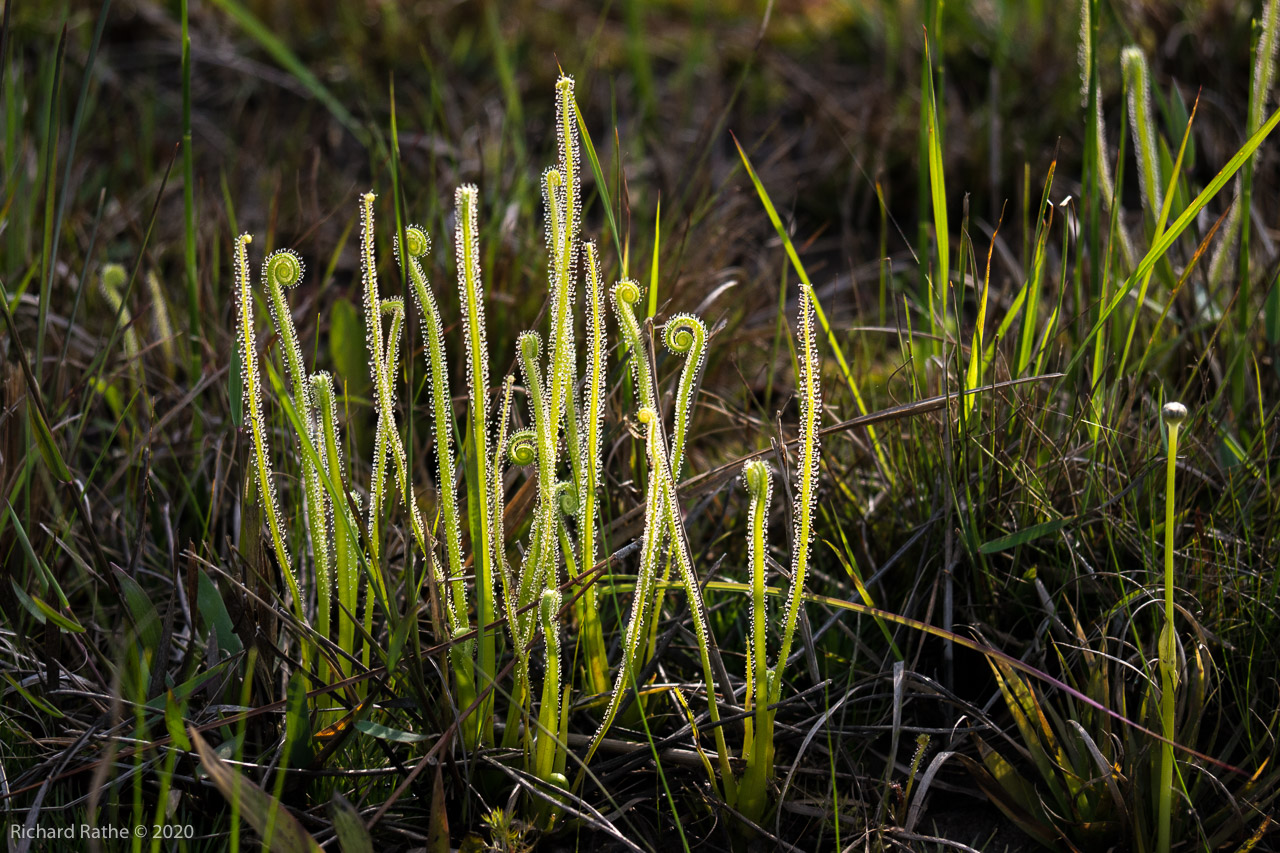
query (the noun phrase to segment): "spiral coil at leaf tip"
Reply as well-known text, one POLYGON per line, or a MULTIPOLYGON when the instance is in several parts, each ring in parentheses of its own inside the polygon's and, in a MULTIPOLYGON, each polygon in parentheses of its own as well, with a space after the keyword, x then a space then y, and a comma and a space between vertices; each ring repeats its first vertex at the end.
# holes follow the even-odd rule
POLYGON ((556 495, 560 511, 569 516, 576 516, 579 509, 578 490, 575 483, 565 481, 557 484, 556 495))
POLYGON ((627 279, 618 282, 614 287, 614 294, 615 298, 624 303, 632 305, 640 301, 642 293, 639 284, 635 280, 627 279))
POLYGON ((424 229, 416 225, 411 225, 405 228, 405 240, 408 257, 417 259, 424 256, 430 251, 431 243, 430 238, 424 229))
POLYGON ((664 341, 666 345, 673 353, 682 354, 690 352, 696 345, 705 340, 706 334, 706 328, 702 320, 692 314, 682 314, 672 317, 667 323, 664 330, 664 341))
POLYGON ((529 466, 535 462, 537 453, 537 443, 535 431, 529 427, 512 433, 509 439, 508 456, 512 464, 523 467, 529 466))
POLYGON ((294 251, 286 248, 275 251, 266 258, 263 265, 263 276, 270 282, 278 285, 284 289, 291 288, 300 282, 305 272, 305 265, 300 255, 294 251))

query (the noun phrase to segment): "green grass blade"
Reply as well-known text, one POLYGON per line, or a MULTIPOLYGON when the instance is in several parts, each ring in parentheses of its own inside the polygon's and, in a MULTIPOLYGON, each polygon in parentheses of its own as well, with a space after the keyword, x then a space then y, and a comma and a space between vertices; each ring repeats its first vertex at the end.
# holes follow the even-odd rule
MULTIPOLYGON (((868 412, 865 402, 840 345, 813 290, 813 286, 775 207, 743 148, 735 137, 734 141, 743 164, 771 221, 783 244, 787 255, 804 286, 810 291, 814 310, 828 342, 836 356, 843 377, 852 395, 860 414, 865 416, 868 412)), ((892 483, 894 479, 886 454, 874 428, 869 427, 868 432, 883 474, 892 483)))
POLYGON ((369 146, 371 137, 347 109, 297 57, 287 44, 237 0, 212 0, 213 4, 228 14, 244 32, 264 49, 274 61, 295 77, 302 86, 334 116, 362 145, 369 146))
POLYGON ((1158 239, 1153 244, 1134 271, 1128 277, 1080 344, 1064 373, 1069 377, 1088 351, 1087 345, 1125 300, 1134 284, 1148 278, 1156 265, 1186 228, 1193 222, 1200 212, 1224 187, 1268 137, 1280 122, 1279 109, 1248 140, 1158 239))

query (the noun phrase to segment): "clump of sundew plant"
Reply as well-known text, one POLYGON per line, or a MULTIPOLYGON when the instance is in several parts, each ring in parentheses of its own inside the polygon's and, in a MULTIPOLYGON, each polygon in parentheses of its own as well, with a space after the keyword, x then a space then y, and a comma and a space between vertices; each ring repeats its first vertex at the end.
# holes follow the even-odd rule
MULTIPOLYGON (((522 747, 528 771, 543 782, 566 786, 568 704, 576 695, 608 694, 597 730, 580 763, 585 771, 637 681, 658 615, 659 566, 675 564, 675 584, 689 599, 716 759, 707 781, 751 820, 759 820, 767 807, 774 752, 773 714, 797 628, 812 540, 819 460, 820 378, 811 295, 800 298, 801 428, 790 588, 783 607, 778 663, 766 665, 768 618, 763 581, 769 474, 759 463, 746 469, 753 502, 753 610, 750 721, 740 754, 731 754, 718 708, 731 688, 717 679, 719 651, 710 633, 696 562, 683 524, 677 486, 688 446, 689 426, 707 341, 707 327, 696 315, 678 314, 666 322, 664 338, 671 351, 684 357, 669 437, 649 353, 635 308, 644 293, 633 279, 613 287, 614 312, 622 334, 648 465, 646 517, 621 659, 610 688, 596 584, 602 422, 608 336, 596 244, 580 239, 579 143, 571 78, 557 84, 559 164, 543 173, 551 327, 546 348, 536 330, 519 336, 516 354, 532 427, 507 434, 510 403, 504 400, 501 421, 493 426, 486 405, 490 392, 477 218, 477 187, 456 190, 456 264, 468 359, 468 466, 462 477, 471 524, 470 553, 464 552, 454 439, 455 425, 440 309, 420 263, 431 243, 422 227, 407 225, 395 254, 411 285, 422 329, 437 468, 438 522, 430 532, 410 476, 408 455, 397 418, 396 386, 406 319, 403 299, 382 295, 375 252, 374 193, 360 196, 362 292, 377 426, 363 529, 351 508, 330 375, 307 372, 284 292, 303 278, 302 260, 290 250, 277 250, 264 261, 262 280, 282 347, 288 387, 280 386, 302 457, 303 527, 289 526, 281 516, 270 458, 247 253, 249 234, 235 242, 238 317, 245 406, 253 440, 253 466, 248 470, 295 612, 316 638, 300 635, 296 653, 320 686, 354 672, 357 609, 361 609, 365 648, 378 631, 399 632, 395 590, 430 590, 444 619, 437 629, 448 651, 448 681, 462 742, 469 751, 494 745, 499 611, 503 612, 514 670, 501 742, 522 747), (523 558, 512 560, 503 525, 503 457, 536 468, 536 497, 523 558), (563 588, 573 593, 584 663, 575 671, 564 666, 561 632, 565 614, 563 588), (409 526, 408 552, 393 562, 383 532, 396 495, 409 526), (576 291, 585 290, 586 365, 579 383, 576 291), (530 661, 540 649, 540 691, 530 661), (325 645, 336 643, 337 660, 329 666, 325 645), (340 613, 333 631, 334 583, 340 613), (359 570, 365 574, 366 595, 359 597, 359 570), (740 784, 732 759, 746 765, 740 784)), ((544 823, 555 822, 556 809, 539 808, 544 823)))

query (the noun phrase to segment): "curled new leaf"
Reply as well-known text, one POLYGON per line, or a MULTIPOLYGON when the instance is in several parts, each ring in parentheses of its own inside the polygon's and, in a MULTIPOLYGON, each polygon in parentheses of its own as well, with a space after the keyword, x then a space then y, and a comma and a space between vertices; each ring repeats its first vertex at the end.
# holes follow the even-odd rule
POLYGON ((523 467, 534 464, 537 458, 537 442, 535 431, 531 428, 526 428, 512 433, 508 440, 508 457, 512 464, 523 467))

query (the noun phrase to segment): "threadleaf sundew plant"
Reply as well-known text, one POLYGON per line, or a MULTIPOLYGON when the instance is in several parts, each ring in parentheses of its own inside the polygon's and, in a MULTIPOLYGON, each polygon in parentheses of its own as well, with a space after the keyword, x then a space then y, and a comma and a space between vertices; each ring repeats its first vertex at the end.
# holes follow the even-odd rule
MULTIPOLYGON (((372 457, 364 467, 344 458, 336 379, 325 371, 308 371, 284 291, 303 279, 303 260, 289 249, 278 250, 264 260, 262 284, 279 340, 286 384, 275 383, 295 433, 304 525, 282 515, 277 502, 248 267, 249 234, 235 243, 238 325, 246 407, 253 442, 250 474, 294 608, 311 633, 297 638, 299 658, 317 684, 357 680, 385 631, 394 650, 414 642, 416 618, 392 605, 402 590, 439 603, 436 640, 447 650, 448 689, 464 748, 474 750, 501 745, 521 750, 526 770, 545 783, 567 790, 570 707, 578 696, 598 713, 596 733, 575 763, 586 773, 654 652, 655 632, 668 586, 683 593, 690 609, 715 760, 703 762, 712 786, 754 821, 764 815, 773 771, 773 719, 804 593, 817 484, 820 399, 813 307, 807 288, 800 301, 801 427, 790 586, 782 612, 778 663, 767 667, 769 621, 764 581, 770 476, 764 463, 751 462, 744 471, 751 501, 751 644, 746 648, 749 718, 740 755, 731 753, 721 703, 736 704, 708 618, 697 562, 688 542, 677 485, 687 465, 690 427, 709 335, 699 317, 680 313, 666 321, 661 339, 682 361, 668 428, 646 334, 634 310, 646 294, 636 280, 624 279, 612 287, 613 304, 637 406, 629 416, 642 437, 646 466, 644 521, 633 585, 610 581, 611 600, 632 593, 613 676, 601 610, 601 529, 610 344, 605 292, 595 241, 581 240, 581 187, 577 114, 571 77, 556 84, 558 162, 542 174, 549 312, 547 345, 537 330, 520 334, 515 353, 520 383, 508 375, 497 419, 489 412, 490 378, 479 239, 479 189, 469 185, 456 189, 454 246, 461 334, 466 352, 466 421, 461 434, 455 416, 442 306, 422 266, 432 246, 426 229, 409 224, 393 242, 395 258, 407 281, 422 338, 435 469, 435 515, 425 516, 401 426, 411 411, 398 395, 407 319, 404 299, 383 294, 375 246, 375 193, 359 196, 361 289, 376 425, 372 457), (506 462, 532 467, 536 493, 526 536, 514 550, 504 531, 506 462), (513 429, 513 395, 525 398, 529 428, 513 429), (564 659, 566 630, 574 635, 572 666, 564 659), (397 516, 406 516, 408 536, 397 535, 397 516), (368 482, 350 485, 359 470, 368 470, 368 482), (733 761, 741 758, 747 774, 739 781, 733 761), (498 678, 508 655, 510 680, 498 678), (581 322, 586 353, 577 349, 581 322)), ((540 822, 556 823, 561 810, 544 803, 535 809, 540 822)), ((352 712, 357 718, 376 716, 363 702, 352 712)), ((397 658, 379 654, 394 679, 397 658)))

